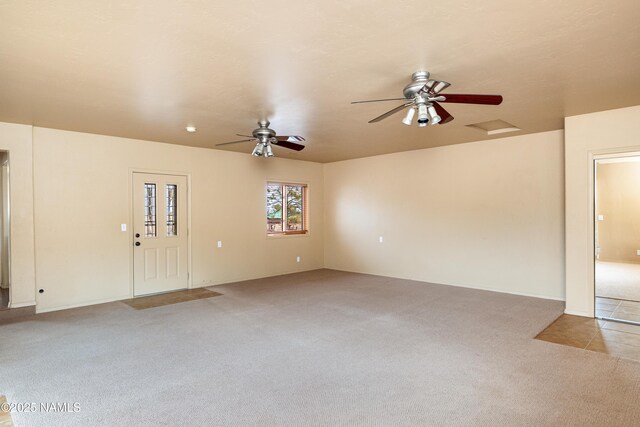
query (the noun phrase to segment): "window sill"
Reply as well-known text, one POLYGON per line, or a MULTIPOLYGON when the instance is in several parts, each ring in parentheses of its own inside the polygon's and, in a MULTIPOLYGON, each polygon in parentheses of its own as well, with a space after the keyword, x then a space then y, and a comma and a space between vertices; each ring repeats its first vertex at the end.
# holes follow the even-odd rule
POLYGON ((271 233, 267 233, 266 237, 269 238, 275 238, 296 237, 304 237, 309 235, 309 231, 300 231, 298 232, 285 232, 271 233))

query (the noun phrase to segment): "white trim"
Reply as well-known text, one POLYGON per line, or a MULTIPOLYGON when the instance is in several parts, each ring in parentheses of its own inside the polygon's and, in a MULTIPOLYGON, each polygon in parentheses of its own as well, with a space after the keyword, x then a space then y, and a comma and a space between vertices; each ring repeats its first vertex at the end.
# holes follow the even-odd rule
POLYGON ((592 302, 593 312, 574 310, 565 311, 566 313, 595 318, 595 266, 596 262, 595 229, 596 225, 595 216, 595 199, 596 183, 595 168, 597 160, 639 156, 638 146, 631 147, 624 147, 590 150, 587 151, 588 168, 588 187, 589 185, 587 212, 588 212, 587 247, 586 264, 587 272, 588 292, 587 299, 592 302))
POLYGON ((25 302, 17 303, 10 302, 8 307, 11 309, 18 308, 20 308, 32 306, 36 306, 36 302, 34 299, 33 301, 29 301, 25 302))
POLYGON ((432 282, 425 280, 418 279, 410 277, 388 276, 357 271, 325 267, 326 269, 356 273, 361 274, 372 275, 381 277, 398 278, 396 279, 410 280, 423 283, 437 285, 458 287, 463 288, 480 290, 514 295, 537 298, 558 301, 565 301, 565 298, 553 296, 520 292, 481 286, 460 284, 440 283, 432 282))
POLYGON ((242 276, 234 278, 229 279, 225 279, 218 281, 212 281, 207 283, 203 283, 196 286, 198 288, 231 284, 239 282, 247 281, 252 280, 257 280, 265 278, 269 278, 286 275, 302 273, 312 271, 325 269, 325 267, 317 267, 301 270, 290 270, 266 275, 258 276, 242 276))
POLYGON ((310 271, 322 269, 338 271, 361 274, 373 276, 384 277, 421 282, 427 284, 456 287, 508 294, 527 297, 558 301, 565 301, 565 298, 554 296, 544 295, 513 291, 509 291, 501 289, 471 285, 441 283, 437 283, 410 277, 391 276, 387 276, 379 274, 375 274, 359 271, 327 267, 325 267, 281 273, 253 278, 248 278, 236 279, 222 283, 211 284, 207 286, 215 286, 224 284, 233 283, 239 281, 252 280, 288 274, 301 273, 306 271, 310 271))
POLYGON ((637 150, 637 147, 627 147, 621 151, 617 150, 605 150, 593 151, 595 160, 612 159, 616 159, 630 157, 636 157, 640 156, 640 151, 637 150), (603 154, 596 154, 601 153, 603 154))
POLYGON ((127 295, 119 297, 112 298, 100 299, 75 303, 50 307, 47 307, 43 309, 38 309, 36 306, 36 314, 75 308, 90 306, 94 305, 120 301, 131 298, 127 295))
POLYGON ((420 280, 412 279, 408 280, 414 280, 430 284, 457 287, 487 291, 514 295, 528 297, 565 302, 565 298, 559 297, 540 294, 536 294, 524 292, 513 291, 509 291, 502 289, 481 286, 469 285, 456 284, 440 283, 429 282, 420 280))
POLYGON ((470 289, 474 289, 492 292, 494 292, 515 295, 520 296, 537 298, 549 300, 560 301, 564 302, 565 298, 553 296, 523 292, 514 291, 510 291, 502 289, 481 286, 471 285, 440 283, 429 282, 424 280, 408 279, 409 280, 413 280, 430 284, 448 286, 458 287, 470 289))
POLYGON ((302 238, 309 237, 310 232, 306 231, 305 233, 293 233, 289 234, 285 233, 278 233, 268 234, 266 235, 266 239, 274 239, 287 238, 285 239, 294 238, 302 238))
MULTIPOLYGON (((12 250, 12 226, 13 222, 12 213, 12 203, 11 196, 12 192, 11 175, 11 150, 3 150, 6 154, 6 162, 0 166, 0 173, 2 173, 2 169, 6 164, 7 172, 7 181, 6 185, 8 193, 6 199, 8 201, 6 209, 9 218, 8 221, 8 230, 3 231, 7 234, 7 254, 8 260, 7 265, 8 273, 7 271, 8 283, 3 283, 5 289, 8 288, 9 294, 9 308, 19 308, 27 305, 20 305, 14 306, 11 302, 14 288, 12 274, 12 265, 13 259, 11 254, 12 250)), ((37 292, 37 288, 35 270, 35 231, 33 237, 34 251, 33 255, 34 259, 34 292, 37 292)), ((34 191, 33 174, 33 166, 32 169, 32 192, 34 191)), ((31 227, 35 227, 35 205, 34 208, 34 222, 31 227)), ((3 190, 0 187, 0 197, 5 197, 1 190, 3 190)), ((29 303, 19 303, 21 304, 36 305, 34 300, 33 304, 29 303)), ((33 141, 33 127, 31 127, 32 139, 33 141)), ((33 161, 33 145, 32 147, 32 163, 33 161)), ((3 235, 0 235, 0 239, 2 239, 3 235)), ((1 221, 5 221, 3 217, 1 221)))
POLYGON ((164 171, 152 169, 138 168, 130 167, 128 175, 129 207, 129 255, 129 295, 127 298, 134 298, 134 258, 133 235, 133 226, 134 220, 133 215, 133 208, 134 204, 133 199, 133 174, 137 173, 167 175, 182 176, 186 177, 187 183, 187 243, 188 247, 187 262, 187 289, 193 289, 193 270, 192 265, 193 259, 192 252, 192 213, 191 204, 192 196, 191 173, 178 171, 164 171))
POLYGON ((565 309, 564 313, 566 314, 579 316, 591 318, 595 318, 594 316, 589 314, 588 312, 580 311, 569 310, 565 309))

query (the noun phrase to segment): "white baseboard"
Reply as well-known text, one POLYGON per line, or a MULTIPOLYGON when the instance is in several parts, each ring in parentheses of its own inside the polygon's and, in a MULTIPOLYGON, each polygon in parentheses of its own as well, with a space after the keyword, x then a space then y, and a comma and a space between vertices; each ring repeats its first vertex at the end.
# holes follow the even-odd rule
MULTIPOLYGON (((123 296, 79 302, 70 304, 58 305, 44 308, 36 307, 36 313, 43 313, 81 307, 107 303, 132 298, 132 295, 123 295, 123 296)), ((320 269, 323 267, 318 267, 302 270, 297 270, 280 272, 268 275, 269 276, 249 277, 243 277, 227 280, 220 282, 201 283, 196 285, 192 285, 189 289, 201 288, 225 284, 248 280, 252 280, 289 274, 300 273, 320 269)), ((26 305, 35 305, 35 301, 31 303, 26 305)))
POLYGON ((279 272, 263 276, 258 276, 254 277, 250 276, 243 276, 236 278, 228 279, 221 281, 217 281, 195 285, 191 288, 198 288, 230 284, 238 282, 268 278, 285 275, 307 272, 317 270, 324 269, 324 267, 313 267, 308 269, 300 270, 296 270, 279 272))
POLYGON ((94 300, 63 305, 42 308, 36 307, 36 313, 43 313, 74 308, 82 307, 113 302, 131 298, 128 294, 127 296, 113 297, 111 298, 94 300))
POLYGON ((591 313, 584 311, 575 310, 565 309, 564 313, 566 314, 579 316, 591 318, 594 318, 594 313, 591 313))
MULTIPOLYGON (((201 283, 196 285, 192 285, 190 289, 201 288, 227 284, 244 281, 253 280, 290 274, 301 273, 325 268, 331 270, 350 272, 359 274, 376 275, 370 273, 357 271, 345 270, 337 268, 323 267, 308 268, 310 269, 278 272, 264 276, 255 277, 243 276, 231 279, 206 283, 201 283)), ((564 301, 566 299, 554 296, 535 294, 480 286, 440 283, 435 283, 409 277, 399 277, 379 275, 378 276, 395 278, 439 285, 451 286, 495 292, 559 301, 564 301)), ((36 306, 36 313, 43 313, 74 308, 94 305, 107 303, 131 298, 130 294, 121 296, 74 303, 42 308, 36 306)), ((587 317, 593 317, 592 313, 565 310, 565 313, 570 314, 587 317)), ((13 303, 10 308, 15 308, 36 305, 36 301, 32 301, 14 305, 13 303)))
POLYGON ((10 309, 17 308, 21 308, 25 307, 34 306, 36 305, 36 301, 29 301, 25 302, 22 302, 18 303, 10 302, 9 307, 10 309))
POLYGON ((529 297, 551 300, 558 301, 565 301, 565 298, 540 294, 526 293, 525 292, 513 291, 488 287, 472 285, 441 283, 431 282, 427 280, 412 278, 414 277, 408 277, 390 276, 359 271, 339 269, 341 268, 324 267, 327 269, 370 275, 408 280, 438 285, 459 287, 464 288, 481 290, 515 295, 529 297))

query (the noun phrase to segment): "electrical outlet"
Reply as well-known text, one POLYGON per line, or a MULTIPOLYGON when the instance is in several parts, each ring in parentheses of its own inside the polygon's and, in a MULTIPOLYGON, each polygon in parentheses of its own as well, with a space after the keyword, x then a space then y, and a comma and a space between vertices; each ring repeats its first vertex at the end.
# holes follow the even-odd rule
POLYGON ((296 261, 298 264, 301 260, 301 257, 299 256, 296 257, 296 261))
POLYGON ((640 250, 637 250, 637 255, 640 256, 640 250))
POLYGON ((379 236, 379 243, 383 243, 384 239, 383 240, 383 236, 379 236))
POLYGON ((222 248, 222 241, 217 241, 217 246, 218 248, 222 248))

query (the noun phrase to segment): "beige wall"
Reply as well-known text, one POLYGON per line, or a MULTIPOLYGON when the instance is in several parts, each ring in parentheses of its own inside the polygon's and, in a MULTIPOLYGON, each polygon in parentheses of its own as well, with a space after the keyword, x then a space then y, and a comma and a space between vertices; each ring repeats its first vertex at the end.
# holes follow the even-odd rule
POLYGON ((566 200, 565 204, 566 226, 566 313, 594 317, 594 246, 593 217, 593 164, 594 156, 640 150, 640 106, 625 108, 565 118, 565 170, 566 200))
POLYGON ((602 220, 596 221, 597 231, 597 251, 599 260, 604 261, 635 263, 640 263, 640 257, 637 253, 640 247, 640 161, 629 161, 628 162, 598 163, 596 171, 596 215, 602 215, 602 220))
POLYGON ((34 304, 36 287, 46 289, 38 298, 39 312, 131 296, 131 235, 120 231, 120 223, 130 223, 130 177, 132 169, 186 172, 192 177, 192 285, 219 283, 316 268, 327 267, 554 298, 563 298, 563 263, 566 258, 566 312, 593 316, 593 237, 592 162, 595 154, 640 151, 640 107, 635 107, 566 118, 565 128, 566 253, 563 259, 562 131, 552 132, 380 156, 323 165, 282 159, 255 159, 248 155, 0 123, 0 149, 9 151, 11 164, 12 246, 12 306, 34 304), (263 232, 264 182, 274 180, 309 182, 312 231, 309 236, 268 239, 263 232), (216 239, 225 241, 222 250, 215 247, 216 239), (302 263, 295 264, 296 255, 302 256, 302 263))
POLYGON ((330 268, 479 288, 558 299, 564 299, 563 132, 556 131, 529 135, 344 161, 325 165, 325 265, 330 268), (383 236, 384 243, 379 243, 379 236, 383 236))
POLYGON ((34 268, 34 215, 32 155, 32 126, 0 123, 0 150, 8 150, 11 167, 11 171, 9 179, 11 191, 10 196, 11 217, 10 244, 11 255, 10 266, 10 303, 13 308, 35 305, 35 284, 36 280, 34 268))
MULTIPOLYGON (((41 128, 34 128, 34 177, 37 286, 46 292, 38 295, 38 312, 132 297, 131 233, 120 231, 120 223, 130 224, 130 178, 132 170, 163 171, 189 174, 191 178, 191 193, 192 283, 194 287, 319 268, 323 267, 323 172, 321 164, 276 158, 266 160, 243 154, 41 128), (308 236, 290 236, 268 239, 265 234, 265 184, 267 180, 280 180, 309 183, 310 231, 308 236), (221 249, 216 247, 217 240, 224 241, 221 249), (295 263, 299 254, 301 262, 295 263)), ((18 168, 12 162, 12 172, 18 168)))

